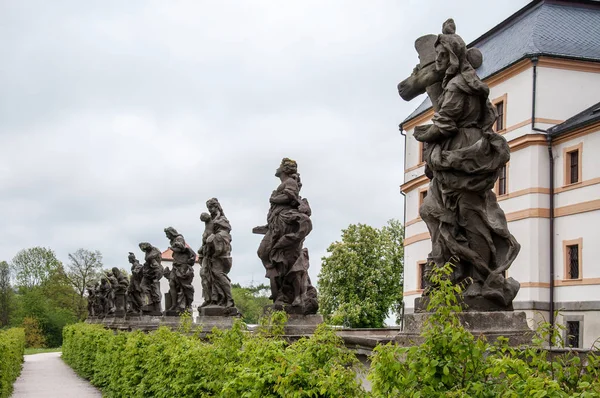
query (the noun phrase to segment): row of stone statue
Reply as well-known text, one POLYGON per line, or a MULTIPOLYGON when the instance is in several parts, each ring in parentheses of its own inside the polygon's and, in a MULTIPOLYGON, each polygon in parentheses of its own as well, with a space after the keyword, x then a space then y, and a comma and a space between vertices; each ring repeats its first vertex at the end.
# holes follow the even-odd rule
MULTIPOLYGON (((254 228, 252 232, 264 235, 258 250, 258 254, 269 278, 274 309, 300 314, 315 314, 318 308, 317 293, 308 276, 309 261, 308 250, 303 247, 303 242, 312 229, 311 210, 307 200, 300 197, 301 182, 295 161, 284 157, 275 174, 282 182, 271 195, 266 225, 254 228)), ((162 255, 159 249, 146 242, 138 244, 144 255, 144 263, 140 264, 133 253, 129 253, 132 275, 128 278, 116 267, 106 273, 97 284, 88 286, 88 316, 123 316, 127 313, 135 315, 162 315, 160 281, 164 276, 169 282, 169 292, 166 296, 165 315, 179 315, 184 312, 191 312, 194 293, 192 282, 194 275, 193 266, 197 260, 196 252, 187 245, 183 236, 173 226, 164 229, 172 254, 172 269, 161 266, 162 255)), ((205 225, 201 246, 198 253, 203 300, 199 310, 207 315, 234 315, 238 314, 231 292, 231 284, 228 274, 232 267, 231 246, 231 226, 218 200, 213 198, 205 202, 209 213, 202 213, 199 218, 205 225)))

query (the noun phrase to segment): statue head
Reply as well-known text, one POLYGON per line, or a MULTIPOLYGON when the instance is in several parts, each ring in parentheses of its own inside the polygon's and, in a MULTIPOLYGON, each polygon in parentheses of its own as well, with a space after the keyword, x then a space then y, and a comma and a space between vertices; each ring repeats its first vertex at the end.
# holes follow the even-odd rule
POLYGON ((201 212, 200 219, 201 221, 207 223, 205 222, 209 222, 211 219, 210 213, 204 212, 202 214, 201 212))
POLYGON ((275 176, 279 177, 283 174, 290 176, 297 174, 297 162, 291 159, 287 158, 283 158, 280 165, 276 171, 275 176))
POLYGON ((219 216, 225 216, 224 212, 217 198, 210 198, 206 203, 207 209, 209 210, 210 216, 214 219, 219 216))
POLYGON ((136 257, 135 257, 134 253, 130 252, 129 251, 128 258, 129 263, 133 264, 133 263, 137 261, 136 257))
POLYGON ((172 239, 180 235, 175 228, 171 227, 168 227, 164 229, 165 235, 166 233, 167 238, 172 239))
POLYGON ((140 244, 139 242, 139 247, 142 251, 147 252, 152 249, 152 245, 150 243, 146 242, 141 242, 140 244))
POLYGON ((112 273, 114 276, 118 276, 120 275, 120 271, 117 267, 113 267, 112 269, 112 273))

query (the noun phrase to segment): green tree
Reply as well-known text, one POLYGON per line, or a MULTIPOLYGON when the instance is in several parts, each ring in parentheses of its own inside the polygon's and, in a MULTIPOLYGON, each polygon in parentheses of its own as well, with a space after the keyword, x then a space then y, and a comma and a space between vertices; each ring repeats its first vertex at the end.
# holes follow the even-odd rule
POLYGON ((398 220, 390 220, 381 230, 364 224, 351 225, 342 231, 341 241, 332 243, 327 250, 330 255, 322 258, 322 265, 318 280, 320 312, 333 324, 341 324, 353 327, 382 327, 390 311, 402 303, 403 245, 404 228, 398 220))
POLYGON ((268 297, 270 290, 269 286, 264 284, 258 285, 251 285, 243 288, 240 284, 234 283, 232 286, 232 295, 236 306, 242 314, 244 322, 248 324, 257 324, 259 319, 263 313, 263 308, 271 303, 268 297))
POLYGON ((12 288, 10 281, 10 269, 9 264, 5 261, 1 261, 0 264, 0 328, 7 326, 9 324, 12 300, 13 293, 12 288))
POLYGON ((80 248, 74 253, 70 253, 65 276, 70 285, 74 288, 78 296, 76 312, 78 318, 82 320, 85 316, 87 305, 84 295, 88 284, 94 284, 100 277, 100 273, 103 266, 102 259, 102 255, 100 251, 91 251, 80 248))
POLYGON ((51 249, 42 247, 32 247, 34 248, 24 249, 18 252, 12 260, 11 265, 15 273, 17 285, 26 288, 32 288, 41 285, 49 279, 53 271, 56 271, 62 264, 57 258, 55 254, 51 249))

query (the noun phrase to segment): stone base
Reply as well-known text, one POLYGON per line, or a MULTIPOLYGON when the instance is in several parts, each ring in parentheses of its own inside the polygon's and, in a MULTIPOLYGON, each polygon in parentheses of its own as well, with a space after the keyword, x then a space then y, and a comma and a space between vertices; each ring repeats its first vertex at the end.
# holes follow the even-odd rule
MULTIPOLYGON (((458 313, 459 319, 464 328, 475 336, 485 336, 489 342, 494 342, 498 337, 502 336, 509 339, 509 345, 514 346, 525 344, 530 344, 533 336, 533 332, 528 326, 525 312, 521 311, 516 312, 512 311, 473 312, 458 313)), ((428 313, 415 313, 404 315, 404 329, 396 336, 395 340, 398 344, 408 346, 422 343, 420 335, 425 321, 432 314, 428 313)))
MULTIPOLYGON (((273 311, 284 311, 290 315, 315 315, 306 312, 313 312, 303 306, 293 306, 289 304, 281 303, 276 302, 263 308, 263 313, 267 313, 273 311)), ((316 314, 316 309, 314 311, 316 314)))
POLYGON ((211 332, 213 328, 222 329, 230 329, 235 321, 238 317, 234 316, 209 316, 200 314, 196 319, 195 327, 201 328, 203 333, 207 333, 211 332))
POLYGON ((189 313, 191 317, 193 314, 193 310, 191 309, 187 309, 189 310, 168 310, 164 311, 163 315, 165 316, 172 317, 178 317, 185 313, 189 313))
POLYGON ((215 305, 210 305, 198 308, 199 316, 210 317, 225 317, 238 316, 240 311, 235 307, 226 307, 215 305))
MULTIPOLYGON (((464 296, 459 299, 464 312, 484 312, 507 311, 513 311, 512 303, 507 306, 504 306, 494 301, 489 300, 481 296, 470 297, 468 296, 464 296)), ((414 311, 417 313, 426 313, 429 302, 429 296, 423 296, 415 299, 414 304, 414 311)))
POLYGON ((323 319, 322 315, 316 315, 318 314, 310 315, 288 314, 288 320, 285 326, 284 330, 286 335, 298 335, 313 334, 318 325, 323 324, 323 319))

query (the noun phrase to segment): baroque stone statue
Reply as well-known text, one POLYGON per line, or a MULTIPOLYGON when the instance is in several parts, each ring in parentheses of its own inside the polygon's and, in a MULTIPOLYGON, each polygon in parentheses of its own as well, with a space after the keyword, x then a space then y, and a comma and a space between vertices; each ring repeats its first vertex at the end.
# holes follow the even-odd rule
POLYGON ((101 316, 105 316, 114 314, 115 310, 114 299, 114 292, 111 285, 108 273, 102 276, 100 282, 99 286, 97 289, 97 297, 99 304, 99 313, 101 316))
POLYGON ((143 275, 142 270, 142 266, 136 258, 133 252, 129 252, 128 260, 131 265, 131 275, 127 293, 127 303, 128 307, 127 312, 131 314, 140 314, 143 306, 143 296, 142 281, 143 275))
POLYGON ((204 301, 201 307, 203 308, 215 306, 225 308, 222 315, 233 315, 237 313, 231 291, 231 283, 228 274, 232 267, 231 246, 231 226, 217 198, 211 198, 205 203, 210 213, 202 213, 199 219, 206 224, 201 247, 198 251, 201 262, 200 275, 202 279, 203 297, 204 301))
POLYGON ((96 293, 94 285, 91 284, 86 286, 86 288, 88 295, 87 299, 88 305, 88 317, 95 317, 96 315, 96 293))
POLYGON ((109 275, 109 279, 113 293, 115 310, 115 316, 124 316, 126 311, 126 292, 129 285, 129 282, 127 278, 117 267, 113 267, 109 275))
MULTIPOLYGON (((489 88, 476 74, 475 69, 481 65, 483 59, 480 51, 475 48, 468 49, 460 36, 455 33, 456 28, 453 19, 444 22, 441 35, 426 35, 416 40, 415 47, 421 60, 410 76, 398 85, 400 96, 407 101, 426 91, 434 109, 432 124, 416 126, 413 137, 424 144, 425 173, 431 180, 425 197, 419 211, 431 234, 432 250, 428 258, 426 273, 456 257, 458 261, 451 277, 454 283, 469 283, 463 294, 464 303, 472 310, 512 310, 512 302, 520 287, 518 281, 502 276, 519 254, 520 245, 509 231, 505 214, 499 206, 493 188, 501 168, 508 162, 510 155, 509 147, 504 137, 491 129, 498 115, 488 99, 489 88)), ((422 309, 417 298, 416 311, 422 309)))
POLYGON ((144 295, 144 305, 141 309, 145 315, 162 315, 161 302, 160 280, 163 275, 163 269, 161 263, 161 251, 147 242, 143 242, 139 244, 140 249, 145 253, 145 261, 142 267, 142 279, 141 284, 144 295))
POLYGON ((257 253, 266 270, 266 277, 270 280, 271 292, 271 298, 276 309, 283 309, 287 312, 301 314, 316 314, 318 307, 316 290, 311 284, 308 273, 309 263, 308 249, 303 248, 303 242, 312 229, 312 223, 310 219, 311 211, 308 201, 300 196, 300 190, 302 185, 296 162, 285 157, 274 175, 282 182, 272 193, 270 197, 270 206, 267 217, 267 225, 253 228, 253 233, 264 235, 257 253))
POLYGON ((170 248, 173 254, 173 268, 170 270, 167 266, 164 270, 164 275, 169 281, 169 285, 170 307, 166 309, 166 315, 178 315, 186 311, 191 312, 194 293, 194 289, 192 282, 194 275, 193 266, 196 260, 196 253, 186 243, 184 238, 174 227, 168 227, 163 230, 170 242, 170 248))

